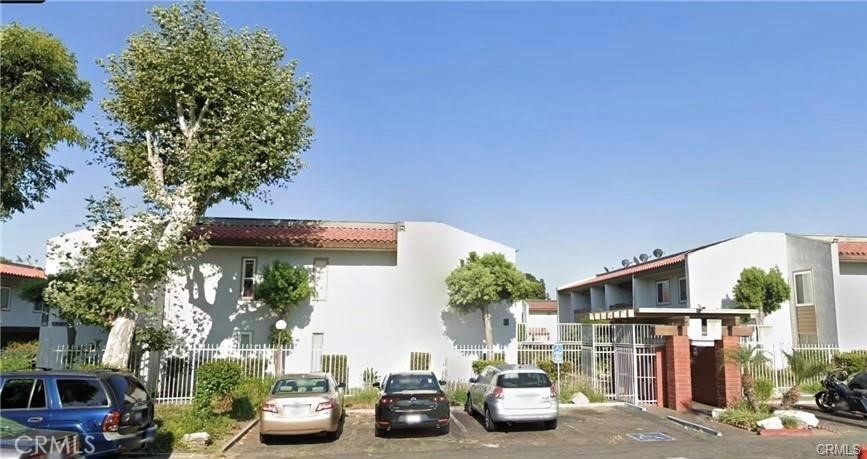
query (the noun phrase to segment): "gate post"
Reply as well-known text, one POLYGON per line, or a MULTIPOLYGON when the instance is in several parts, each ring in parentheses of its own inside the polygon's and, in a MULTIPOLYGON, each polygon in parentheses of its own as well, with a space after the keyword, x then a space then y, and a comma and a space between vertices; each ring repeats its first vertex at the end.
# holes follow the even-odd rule
POLYGON ((666 408, 673 409, 677 411, 689 411, 692 406, 691 356, 689 336, 679 335, 665 336, 666 388, 666 408))

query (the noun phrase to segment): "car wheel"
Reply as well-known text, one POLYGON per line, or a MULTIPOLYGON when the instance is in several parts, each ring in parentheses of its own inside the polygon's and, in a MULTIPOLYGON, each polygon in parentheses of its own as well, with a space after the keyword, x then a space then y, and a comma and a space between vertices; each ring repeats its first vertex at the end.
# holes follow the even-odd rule
POLYGON ((375 437, 382 438, 386 437, 387 433, 387 430, 383 428, 377 428, 379 427, 375 428, 375 437))
POLYGON ((259 439, 260 443, 265 444, 267 444, 271 442, 271 436, 269 435, 264 434, 260 433, 259 435, 259 439))
POLYGON ((438 429, 441 435, 446 435, 449 433, 450 429, 450 424, 445 424, 447 425, 441 426, 438 429))
POLYGON ((490 411, 487 406, 485 406, 484 415, 484 424, 485 430, 489 432, 493 432, 497 430, 497 426, 491 415, 490 411))
POLYGON ((473 417, 474 413, 471 397, 468 393, 464 408, 466 413, 473 417))
POLYGON ((545 421, 545 428, 549 430, 553 430, 557 428, 558 424, 558 419, 553 419, 555 420, 545 421))
POLYGON ((339 439, 342 434, 343 429, 344 425, 344 419, 345 418, 341 417, 336 430, 332 432, 326 432, 326 438, 330 441, 335 441, 339 439))

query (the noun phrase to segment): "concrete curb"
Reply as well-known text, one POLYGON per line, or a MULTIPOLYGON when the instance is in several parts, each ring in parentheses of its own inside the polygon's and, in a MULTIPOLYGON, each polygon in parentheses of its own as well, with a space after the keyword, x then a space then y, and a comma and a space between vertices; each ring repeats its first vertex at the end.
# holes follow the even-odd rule
POLYGON ((224 453, 233 446, 255 426, 259 421, 258 417, 248 423, 246 426, 241 429, 241 431, 228 440, 223 446, 219 452, 224 453))
POLYGON ((717 436, 722 436, 723 434, 719 431, 705 426, 700 424, 689 421, 669 415, 667 418, 671 421, 681 425, 685 428, 688 428, 712 435, 717 436))

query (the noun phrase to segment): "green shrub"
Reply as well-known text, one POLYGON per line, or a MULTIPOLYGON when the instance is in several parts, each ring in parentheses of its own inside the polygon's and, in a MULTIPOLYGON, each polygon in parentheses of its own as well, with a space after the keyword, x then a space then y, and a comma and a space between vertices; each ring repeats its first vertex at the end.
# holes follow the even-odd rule
POLYGON ((563 403, 570 403, 573 396, 579 392, 585 395, 591 403, 599 403, 607 401, 605 396, 594 389, 588 379, 575 375, 562 375, 559 390, 559 400, 563 403))
POLYGON ((374 388, 366 388, 353 394, 345 397, 344 402, 345 408, 374 408, 380 396, 380 391, 374 388))
POLYGON ((247 420, 255 418, 261 409, 262 405, 267 398, 274 384, 276 379, 272 377, 268 377, 263 379, 247 377, 243 379, 233 392, 232 413, 232 417, 237 420, 247 420))
POLYGON ((323 371, 331 374, 335 381, 339 384, 346 384, 348 380, 348 369, 347 362, 348 358, 346 355, 338 354, 326 354, 321 356, 321 367, 323 371))
MULTIPOLYGON (((536 362, 536 366, 547 374, 552 381, 556 381, 558 372, 557 369, 557 365, 552 361, 546 360, 536 362)), ((565 361, 560 365, 560 374, 562 375, 569 374, 573 372, 573 368, 571 362, 565 361)))
POLYGON ((410 359, 411 363, 410 368, 411 371, 426 371, 430 370, 431 354, 422 352, 410 352, 410 359))
POLYGON ((756 400, 761 404, 766 404, 771 398, 773 394, 774 386, 772 381, 767 379, 762 378, 760 379, 756 379, 754 383, 754 387, 756 396, 756 400))
POLYGON ((162 453, 176 452, 184 447, 181 438, 186 434, 204 431, 209 433, 215 443, 228 435, 237 424, 229 417, 224 415, 216 416, 202 416, 193 406, 185 405, 157 405, 155 411, 155 422, 158 427, 154 444, 150 448, 153 452, 162 453))
POLYGON ((837 369, 845 372, 850 375, 867 370, 867 350, 861 350, 863 351, 845 352, 834 355, 833 360, 833 366, 837 369))
POLYGON ((800 421, 796 418, 787 416, 784 416, 780 418, 784 429, 797 429, 801 427, 800 421))
POLYGON ((467 387, 462 385, 459 385, 448 388, 446 391, 446 396, 451 406, 464 406, 467 400, 467 387))
POLYGON ((723 412, 720 416, 720 421, 724 423, 748 430, 755 430, 757 427, 757 422, 772 415, 765 409, 761 409, 755 413, 746 402, 742 401, 734 407, 723 412))
POLYGON ((481 371, 488 366, 496 366, 505 364, 504 359, 495 359, 493 360, 477 360, 472 363, 472 369, 474 374, 479 375, 481 371))
POLYGON ((200 414, 209 415, 216 413, 226 413, 232 409, 232 400, 231 395, 241 382, 244 372, 242 367, 235 361, 222 359, 204 363, 196 369, 196 380, 194 400, 195 407, 200 414))
POLYGON ((33 369, 39 350, 39 345, 37 341, 25 342, 27 343, 13 342, 8 344, 4 349, 0 350, 0 372, 5 372, 27 370, 33 369))

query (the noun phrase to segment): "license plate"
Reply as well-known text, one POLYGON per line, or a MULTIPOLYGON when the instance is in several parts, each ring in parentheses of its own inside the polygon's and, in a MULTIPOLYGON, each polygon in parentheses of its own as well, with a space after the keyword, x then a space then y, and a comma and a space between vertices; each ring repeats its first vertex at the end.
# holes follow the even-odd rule
POLYGON ((405 420, 405 422, 411 424, 416 423, 420 423, 422 419, 421 415, 419 414, 409 414, 411 415, 406 415, 405 420))
POLYGON ((292 415, 302 414, 307 412, 308 405, 284 405, 283 408, 285 414, 292 415))

